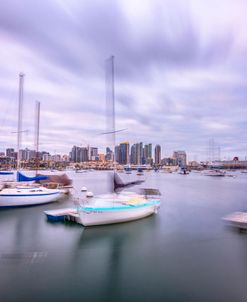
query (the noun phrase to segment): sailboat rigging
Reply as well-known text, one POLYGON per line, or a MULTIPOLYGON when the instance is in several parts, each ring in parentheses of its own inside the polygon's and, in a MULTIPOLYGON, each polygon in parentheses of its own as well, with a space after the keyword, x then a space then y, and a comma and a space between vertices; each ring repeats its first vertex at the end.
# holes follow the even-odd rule
MULTIPOLYGON (((79 218, 78 222, 85 226, 89 226, 109 224, 131 221, 146 217, 157 212, 160 205, 159 191, 152 189, 144 189, 143 194, 138 194, 131 192, 126 192, 116 193, 118 189, 123 189, 128 186, 138 184, 142 181, 136 181, 125 183, 123 182, 116 172, 116 162, 114 158, 114 169, 112 181, 113 181, 113 192, 109 194, 101 195, 92 198, 90 204, 86 205, 81 205, 77 207, 77 211, 79 218)), ((106 98, 110 103, 108 108, 109 129, 106 133, 111 134, 112 142, 112 148, 115 148, 115 99, 114 76, 114 58, 112 55, 106 62, 106 98)))
MULTIPOLYGON (((10 185, 6 184, 0 189, 0 207, 9 207, 28 206, 41 204, 48 203, 52 202, 60 198, 60 191, 57 189, 49 189, 42 186, 32 185, 22 185, 19 183, 10 185)), ((18 118, 17 141, 17 181, 30 181, 37 180, 37 178, 31 178, 24 175, 20 172, 20 151, 22 131, 22 122, 23 100, 23 92, 24 74, 20 72, 19 77, 19 90, 18 113, 18 118)), ((43 175, 40 179, 47 179, 43 175)))

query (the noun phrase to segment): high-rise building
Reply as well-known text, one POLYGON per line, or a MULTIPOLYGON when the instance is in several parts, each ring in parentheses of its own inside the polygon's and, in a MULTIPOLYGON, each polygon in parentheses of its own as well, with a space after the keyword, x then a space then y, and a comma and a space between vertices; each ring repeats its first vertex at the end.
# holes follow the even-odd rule
POLYGON ((73 162, 78 162, 79 157, 78 153, 79 155, 79 147, 75 146, 74 145, 70 153, 70 160, 73 162))
POLYGON ((27 148, 23 149, 20 149, 19 152, 20 160, 24 161, 28 161, 36 159, 36 152, 35 150, 31 150, 27 148))
POLYGON ((130 162, 131 164, 135 164, 136 154, 136 144, 135 144, 131 146, 130 155, 130 162))
POLYGON ((144 149, 143 144, 141 141, 139 144, 140 161, 140 164, 145 164, 144 149))
POLYGON ((6 151, 6 156, 9 157, 14 157, 14 152, 15 152, 13 148, 7 148, 6 151))
POLYGON ((93 160, 98 160, 99 156, 98 155, 98 148, 94 147, 90 147, 89 150, 90 154, 90 158, 88 159, 93 160))
POLYGON ((46 162, 48 162, 50 159, 51 161, 51 157, 49 153, 47 152, 42 152, 42 160, 46 162))
POLYGON ((157 165, 161 164, 161 147, 160 145, 156 145, 155 148, 155 164, 157 165))
POLYGON ((88 148, 84 147, 79 148, 81 149, 80 151, 80 155, 79 159, 80 157, 80 162, 88 161, 89 160, 88 157, 88 148))
POLYGON ((142 143, 135 143, 137 144, 133 144, 131 148, 130 161, 130 163, 136 165, 140 165, 141 163, 141 158, 143 154, 142 145, 142 143))
POLYGON ((152 162, 152 144, 146 144, 144 147, 144 158, 145 164, 151 164, 152 162))
POLYGON ((183 168, 186 167, 187 163, 187 159, 186 152, 184 151, 174 151, 173 156, 173 157, 176 161, 178 166, 183 168))
POLYGON ((112 150, 108 147, 107 146, 106 151, 105 160, 109 161, 113 160, 113 154, 112 150))
POLYGON ((115 145, 114 156, 114 160, 115 162, 119 162, 120 156, 120 147, 118 144, 116 147, 115 145))
POLYGON ((88 148, 84 147, 80 147, 74 146, 73 147, 70 153, 70 160, 73 162, 81 162, 88 161, 89 156, 88 155, 88 148))
POLYGON ((128 164, 129 162, 129 143, 127 142, 122 142, 124 143, 120 143, 119 148, 119 164, 128 164))
POLYGON ((137 165, 146 164, 150 164, 152 161, 152 144, 148 144, 143 147, 143 143, 141 142, 139 143, 133 144, 131 147, 130 162, 133 164, 137 165))

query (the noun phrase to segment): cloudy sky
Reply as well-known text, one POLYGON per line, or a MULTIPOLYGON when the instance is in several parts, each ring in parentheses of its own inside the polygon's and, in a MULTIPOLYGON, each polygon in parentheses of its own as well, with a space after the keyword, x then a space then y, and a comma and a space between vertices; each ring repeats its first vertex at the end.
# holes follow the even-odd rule
POLYGON ((117 135, 117 142, 126 141, 160 144, 162 148, 162 156, 168 156, 176 149, 186 150, 190 159, 204 159, 207 155, 208 141, 213 138, 221 148, 221 159, 237 155, 243 158, 247 155, 247 26, 246 22, 247 2, 243 0, 154 0, 150 1, 142 0, 121 1, 113 0, 1 0, 0 17, 0 152, 9 146, 16 147, 16 133, 18 102, 18 72, 25 72, 24 97, 23 128, 29 131, 23 135, 23 146, 33 148, 34 120, 35 100, 41 101, 40 149, 58 153, 68 153, 74 144, 84 146, 88 144, 102 148, 107 144, 106 137, 97 134, 105 131, 106 120, 105 89, 105 60, 111 55, 115 55, 116 126, 117 129, 128 128, 117 135))

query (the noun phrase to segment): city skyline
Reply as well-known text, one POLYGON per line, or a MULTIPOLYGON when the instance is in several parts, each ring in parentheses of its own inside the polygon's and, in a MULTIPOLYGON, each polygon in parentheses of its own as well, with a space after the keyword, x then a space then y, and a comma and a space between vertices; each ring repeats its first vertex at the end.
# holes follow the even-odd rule
MULTIPOLYGON (((227 160, 231 160, 236 157, 242 160, 247 160, 247 155, 241 157, 236 154, 233 157, 229 156, 221 157, 221 149, 219 145, 213 140, 215 139, 210 139, 207 146, 206 146, 204 151, 205 155, 201 157, 196 153, 193 158, 189 156, 186 150, 181 148, 180 151, 184 152, 185 151, 187 155, 189 161, 195 161, 199 162, 208 161, 227 160)), ((150 155, 150 145, 151 147, 151 154, 152 154, 151 158, 155 161, 155 149, 157 145, 161 148, 160 155, 160 160, 167 158, 171 158, 174 156, 174 152, 179 149, 173 150, 169 153, 168 150, 164 150, 159 144, 154 145, 151 143, 135 142, 131 143, 126 141, 127 142, 117 142, 115 148, 115 152, 117 147, 122 144, 129 143, 129 162, 131 162, 131 151, 134 146, 142 144, 143 148, 143 153, 148 152, 150 155), (148 147, 149 146, 148 150, 144 150, 148 147)), ((107 156, 107 148, 112 154, 112 150, 107 145, 99 147, 94 145, 78 144, 74 144, 73 146, 79 148, 86 149, 90 148, 91 149, 97 149, 98 154, 103 154, 107 156)), ((57 152, 56 150, 50 151, 52 150, 46 150, 43 148, 39 148, 39 153, 48 153, 53 156, 57 155, 62 156, 69 156, 72 146, 67 146, 68 152, 57 152)), ((0 153, 0 157, 2 153, 6 155, 6 150, 13 149, 16 154, 16 145, 12 146, 1 146, 0 153)), ((31 145, 22 146, 20 151, 28 150, 36 153, 35 146, 31 144, 31 145)))
POLYGON ((186 150, 189 159, 206 160, 208 141, 213 138, 221 148, 221 158, 245 157, 247 153, 246 113, 246 68, 245 57, 247 41, 245 13, 247 5, 244 1, 189 1, 189 6, 182 1, 132 1, 131 5, 124 1, 62 1, 13 1, 2 1, 2 8, 0 14, 0 39, 3 46, 0 51, 1 70, 0 101, 1 106, 0 119, 0 152, 7 147, 16 147, 16 132, 17 125, 18 79, 19 72, 25 72, 23 128, 30 132, 23 134, 23 145, 32 148, 34 139, 34 112, 36 99, 41 103, 40 149, 58 153, 67 153, 74 144, 97 146, 103 150, 107 146, 106 137, 98 135, 105 131, 105 84, 104 63, 106 58, 113 54, 116 59, 115 69, 116 117, 116 129, 128 129, 117 135, 117 142, 128 140, 132 145, 137 141, 150 142, 154 145, 159 144, 164 152, 163 157, 167 156, 175 150, 186 150))
MULTIPOLYGON (((53 157, 54 158, 63 159, 69 158, 73 162, 93 161, 97 160, 110 161, 116 160, 119 164, 128 164, 141 165, 145 164, 156 165, 161 163, 170 165, 170 159, 176 159, 183 158, 182 165, 186 165, 187 159, 187 154, 185 150, 174 150, 172 154, 164 155, 163 156, 161 146, 158 144, 154 146, 150 143, 145 143, 141 142, 130 144, 127 142, 122 142, 116 145, 114 152, 110 147, 106 147, 104 151, 101 150, 94 146, 82 146, 74 145, 68 154, 60 154, 58 153, 52 154, 46 150, 38 150, 38 158, 46 161, 53 157)), ((210 150, 208 150, 209 156, 205 162, 221 161, 219 153, 217 152, 218 148, 214 141, 210 141, 209 143, 210 150)), ((19 149, 21 160, 37 159, 37 152, 33 149, 26 148, 19 149)), ((0 152, 0 157, 9 157, 17 159, 17 151, 13 148, 6 148, 4 152, 0 152)), ((243 160, 237 156, 233 158, 223 159, 224 160, 243 160)), ((187 160, 190 162, 199 162, 195 160, 187 160)), ((245 162, 246 158, 244 158, 245 162)))
MULTIPOLYGON (((102 153, 97 147, 90 146, 84 147, 74 145, 71 150, 68 154, 50 154, 50 152, 43 150, 36 151, 36 150, 27 148, 23 148, 19 150, 20 160, 29 160, 36 159, 37 157, 41 160, 49 160, 49 158, 57 156, 58 159, 69 158, 73 162, 78 162, 100 160, 100 156, 104 154, 104 160, 110 161, 114 160, 121 164, 133 164, 137 165, 150 164, 161 164, 161 149, 160 145, 155 145, 152 149, 152 144, 143 144, 142 142, 131 145, 127 142, 123 142, 115 146, 115 153, 108 147, 105 148, 105 152, 102 153), (156 150, 157 146, 159 149, 159 160, 157 163, 156 156, 156 150)), ((6 148, 4 152, 0 152, 0 157, 8 157, 13 158, 17 161, 17 150, 13 148, 6 148)))

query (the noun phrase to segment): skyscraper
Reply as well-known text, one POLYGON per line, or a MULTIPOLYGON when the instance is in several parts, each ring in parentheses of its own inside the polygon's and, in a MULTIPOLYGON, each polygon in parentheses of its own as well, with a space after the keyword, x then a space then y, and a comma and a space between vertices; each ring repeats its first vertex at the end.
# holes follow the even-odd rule
POLYGON ((88 148, 84 147, 80 147, 74 146, 73 147, 70 153, 70 160, 73 162, 81 162, 88 161, 88 148))
POLYGON ((155 164, 157 165, 161 164, 161 147, 160 145, 156 145, 155 148, 155 164))
POLYGON ((143 148, 143 143, 141 142, 139 143, 134 144, 131 146, 130 163, 133 164, 137 165, 146 164, 150 164, 152 161, 152 144, 146 144, 143 148))
POLYGON ((119 163, 120 153, 120 147, 118 144, 116 147, 115 145, 114 156, 114 161, 119 163))
POLYGON ((145 164, 151 164, 152 160, 152 144, 146 144, 144 147, 144 158, 145 164))
POLYGON ((6 149, 6 156, 9 157, 14 157, 14 155, 13 155, 15 151, 14 150, 13 148, 10 148, 6 149))
POLYGON ((128 164, 129 162, 129 143, 127 142, 122 142, 124 143, 120 143, 119 148, 119 161, 117 161, 121 164, 128 164))
POLYGON ((131 146, 130 159, 130 163, 132 164, 136 164, 136 144, 134 144, 131 146))
POLYGON ((131 157, 130 162, 135 165, 140 165, 142 163, 143 151, 142 143, 135 143, 137 144, 133 144, 131 148, 131 157))
POLYGON ((113 154, 112 150, 108 147, 106 147, 106 151, 105 160, 109 161, 112 160, 113 160, 113 154))
POLYGON ((89 149, 90 155, 90 160, 96 160, 98 157, 98 148, 94 147, 90 147, 89 149))

